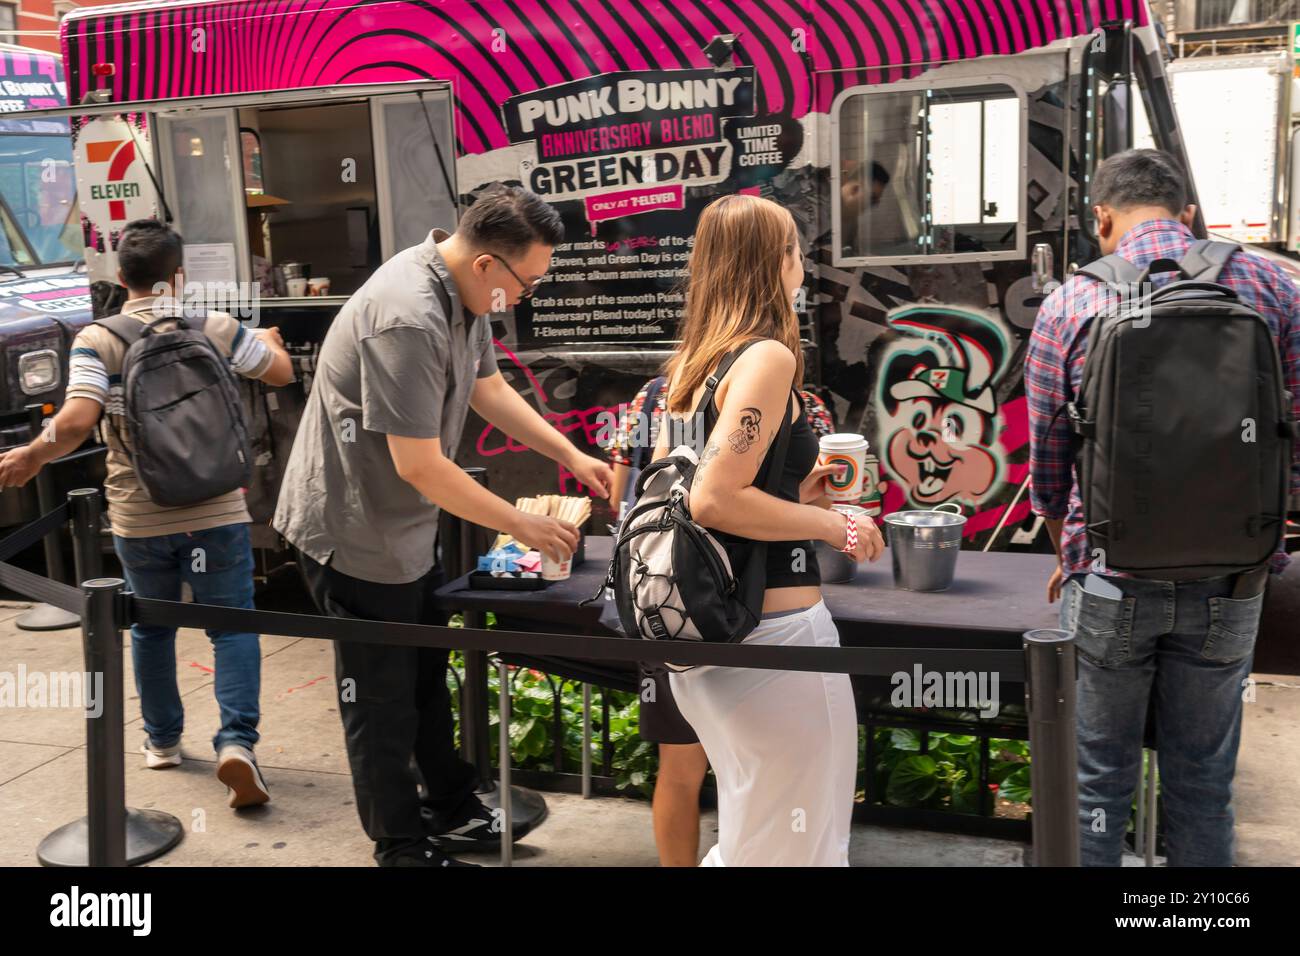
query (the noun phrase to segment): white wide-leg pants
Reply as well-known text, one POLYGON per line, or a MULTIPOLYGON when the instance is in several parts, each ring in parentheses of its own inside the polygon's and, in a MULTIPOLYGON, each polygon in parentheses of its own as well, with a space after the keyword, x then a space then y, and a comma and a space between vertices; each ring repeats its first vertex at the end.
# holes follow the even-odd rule
MULTIPOLYGON (((857 763, 857 723, 850 678, 840 674, 704 666, 669 676, 673 693, 682 714, 698 734, 716 776, 719 805, 719 839, 700 865, 709 866, 846 866, 857 763)), ((743 643, 836 647, 840 637, 824 601, 795 614, 763 620, 743 643)))

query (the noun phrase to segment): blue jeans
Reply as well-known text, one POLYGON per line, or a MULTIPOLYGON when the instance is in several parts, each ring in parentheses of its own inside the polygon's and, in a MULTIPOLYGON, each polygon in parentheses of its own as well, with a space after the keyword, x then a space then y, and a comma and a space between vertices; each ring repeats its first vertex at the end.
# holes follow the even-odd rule
MULTIPOLYGON (((253 561, 248 524, 233 524, 200 531, 141 538, 114 537, 114 545, 130 588, 139 597, 175 601, 181 600, 182 581, 190 583, 195 602, 253 609, 253 561)), ((214 750, 230 743, 252 748, 259 739, 260 648, 258 634, 207 630, 215 652, 215 695, 220 709, 221 727, 213 739, 214 750)), ((155 747, 173 746, 181 741, 184 714, 177 682, 174 627, 132 626, 132 655, 144 726, 155 747)))
POLYGON ((1230 866, 1233 862, 1232 785, 1240 737, 1244 689, 1250 670, 1264 596, 1231 599, 1232 579, 1225 577, 1180 583, 1107 577, 1124 595, 1118 599, 1084 591, 1084 575, 1075 574, 1064 587, 1060 625, 1074 634, 1078 648, 1078 742, 1081 861, 1084 866, 1119 866, 1139 772, 1149 702, 1153 695, 1165 843, 1169 866, 1230 866))

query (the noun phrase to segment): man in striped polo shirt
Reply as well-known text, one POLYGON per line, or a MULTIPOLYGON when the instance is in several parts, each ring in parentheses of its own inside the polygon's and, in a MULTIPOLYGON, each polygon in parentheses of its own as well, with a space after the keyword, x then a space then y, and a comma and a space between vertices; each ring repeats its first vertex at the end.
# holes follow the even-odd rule
MULTIPOLYGON (((198 602, 242 608, 253 608, 253 564, 248 524, 251 520, 241 488, 189 506, 171 507, 154 503, 139 483, 124 443, 122 366, 127 346, 104 326, 91 324, 78 333, 71 350, 66 401, 43 434, 0 458, 0 487, 25 484, 47 463, 80 447, 103 417, 102 436, 107 446, 105 492, 115 547, 131 589, 144 598, 180 601, 182 581, 188 582, 198 602)), ((260 651, 258 634, 207 631, 215 652, 215 691, 222 723, 212 742, 218 754, 218 777, 229 789, 232 808, 267 802, 270 796, 252 753, 259 736, 260 651)), ((184 713, 177 685, 174 628, 136 625, 132 629, 132 654, 146 737, 141 749, 150 768, 179 766, 184 713)), ((155 220, 138 220, 125 226, 117 250, 120 280, 130 295, 121 312, 148 324, 173 312, 183 285, 181 236, 155 220)), ((238 375, 280 386, 293 381, 292 364, 275 328, 253 333, 230 315, 210 312, 202 329, 238 375)), ((164 320, 157 328, 163 331, 175 324, 164 320)))

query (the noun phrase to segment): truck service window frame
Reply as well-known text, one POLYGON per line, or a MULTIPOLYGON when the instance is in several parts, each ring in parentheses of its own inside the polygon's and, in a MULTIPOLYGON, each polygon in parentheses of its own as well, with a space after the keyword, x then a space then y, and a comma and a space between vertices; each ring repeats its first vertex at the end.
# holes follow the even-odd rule
MULTIPOLYGON (((92 119, 144 114, 148 121, 148 143, 144 145, 175 225, 188 245, 206 245, 205 252, 217 251, 216 264, 233 262, 232 282, 251 282, 253 266, 249 224, 245 215, 243 136, 249 116, 268 110, 318 109, 356 103, 368 109, 364 138, 367 152, 355 160, 373 170, 373 217, 368 223, 371 235, 361 235, 363 252, 368 244, 378 257, 375 267, 406 246, 423 239, 431 227, 454 229, 459 213, 455 163, 456 116, 449 82, 424 80, 334 87, 307 87, 264 93, 243 93, 75 106, 30 112, 32 116, 92 119), (412 172, 411 163, 441 154, 442 164, 433 161, 412 172), (186 178, 179 167, 196 163, 204 167, 186 178), (416 173, 429 181, 411 184, 408 180, 416 173), (423 223, 417 237, 411 223, 423 223)), ((338 281, 341 276, 331 276, 331 295, 307 297, 261 296, 261 306, 338 306, 359 282, 338 281)), ((263 149, 263 161, 268 164, 276 160, 263 149)), ((347 208, 348 219, 364 208, 347 208)), ((322 131, 323 149, 331 138, 322 131)), ((270 170, 262 169, 264 183, 270 170)))
POLYGON ((838 93, 831 107, 831 197, 832 237, 832 265, 912 264, 1025 259, 1026 251, 1025 193, 1027 178, 1028 105, 1025 90, 1014 77, 988 74, 979 78, 925 79, 853 87, 838 93), (958 174, 937 181, 934 175, 946 158, 959 173, 965 139, 977 135, 980 171, 974 191, 958 174), (868 236, 857 233, 874 215, 885 226, 868 236), (894 144, 893 156, 878 150, 878 146, 894 144), (1014 128, 1014 145, 1007 141, 1014 128))

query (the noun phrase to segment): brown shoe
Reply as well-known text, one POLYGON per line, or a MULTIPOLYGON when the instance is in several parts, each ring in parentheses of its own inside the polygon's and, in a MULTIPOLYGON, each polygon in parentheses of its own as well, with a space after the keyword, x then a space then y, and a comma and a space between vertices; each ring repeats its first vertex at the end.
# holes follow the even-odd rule
POLYGON ((269 791, 251 750, 235 743, 221 747, 218 757, 217 778, 229 788, 229 807, 239 808, 264 804, 270 800, 269 791))

